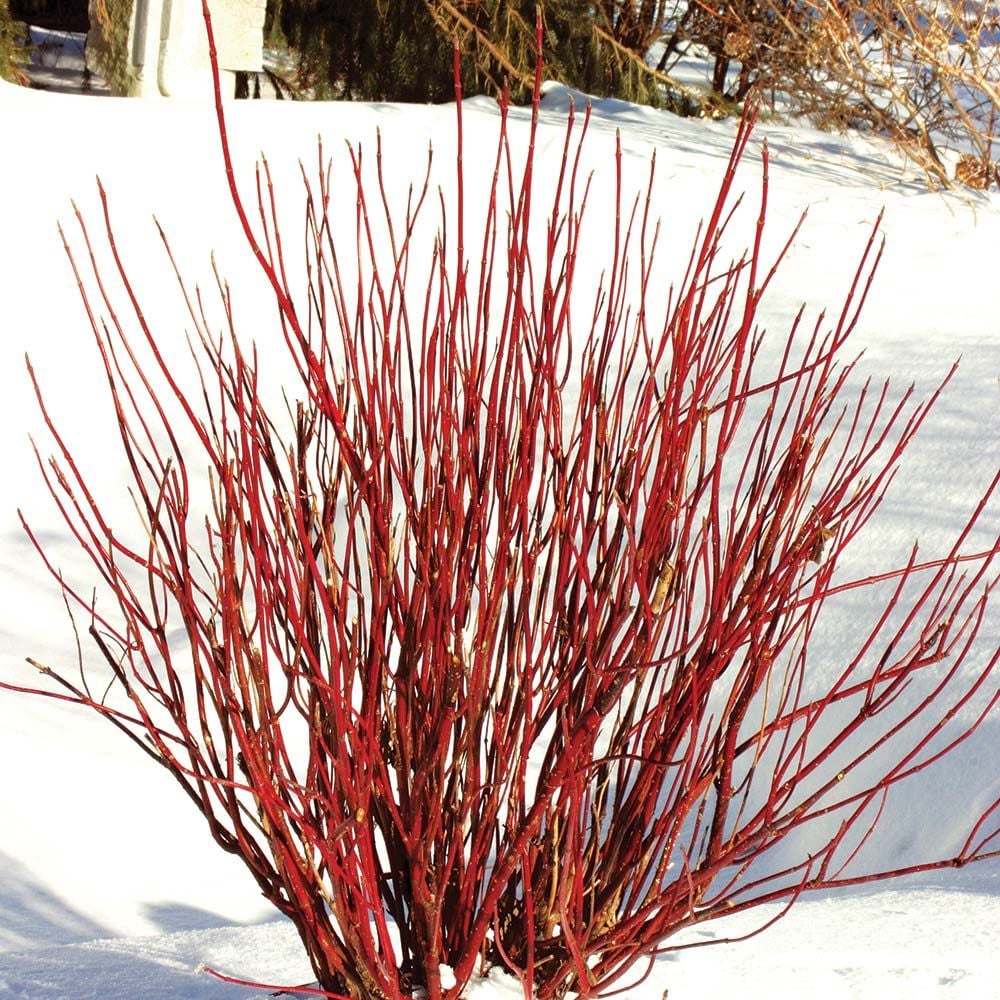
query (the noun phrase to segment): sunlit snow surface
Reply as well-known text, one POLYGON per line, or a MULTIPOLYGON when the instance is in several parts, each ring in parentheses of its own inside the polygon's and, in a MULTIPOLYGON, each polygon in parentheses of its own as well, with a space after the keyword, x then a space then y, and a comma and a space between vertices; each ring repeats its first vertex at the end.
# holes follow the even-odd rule
MULTIPOLYGON (((119 241, 166 352, 183 349, 183 317, 150 218, 154 212, 170 233, 179 262, 192 280, 210 281, 209 251, 232 282, 241 328, 260 342, 276 337, 259 277, 239 240, 224 186, 211 108, 180 103, 147 103, 33 93, 0 83, 0 117, 12 142, 0 158, 0 223, 2 227, 0 396, 4 404, 0 490, 0 671, 5 680, 37 683, 26 656, 72 669, 76 651, 66 613, 21 530, 15 509, 22 508, 67 572, 82 565, 43 492, 27 436, 33 432, 47 448, 22 361, 27 350, 77 453, 112 510, 127 510, 121 457, 109 446, 109 415, 84 317, 55 227, 59 219, 72 231, 71 198, 98 229, 97 173, 109 191, 119 241)), ((260 981, 295 984, 311 978, 292 929, 275 918, 237 862, 215 849, 191 806, 170 780, 108 726, 60 705, 1 692, 0 697, 0 996, 52 1000, 205 1000, 254 994, 196 972, 202 963, 260 981)), ((804 299, 814 310, 839 303, 878 211, 884 206, 888 250, 853 346, 866 352, 861 371, 930 391, 959 354, 963 364, 908 459, 881 517, 846 571, 861 574, 900 563, 917 536, 927 557, 942 553, 1000 462, 1000 195, 934 195, 879 144, 786 125, 761 124, 738 180, 748 197, 733 244, 750 237, 759 188, 760 142, 766 135, 771 155, 769 251, 778 247, 804 207, 811 213, 763 311, 769 328, 781 333, 804 299)), ((1000 866, 993 866, 803 902, 773 928, 747 941, 679 951, 658 960, 648 980, 628 993, 643 1000, 723 997, 1000 998, 1000 866)), ((453 108, 244 103, 231 110, 232 137, 241 182, 249 192, 255 154, 265 148, 295 233, 301 204, 297 160, 315 163, 315 137, 321 133, 346 183, 342 140, 360 141, 373 153, 375 129, 382 129, 388 183, 400 198, 422 169, 427 142, 433 140, 438 181, 447 189, 453 168, 453 108)), ((597 102, 586 161, 596 172, 590 220, 594 248, 604 251, 615 129, 621 130, 627 188, 638 190, 657 151, 656 209, 663 217, 662 261, 676 277, 698 219, 710 207, 735 126, 680 119, 617 102, 597 102)), ((864 857, 870 868, 955 852, 972 812, 960 789, 979 787, 982 809, 1000 789, 1000 724, 993 717, 951 762, 928 771, 892 796, 894 816, 864 857)), ((496 106, 478 99, 466 109, 466 170, 483 179, 491 168, 496 106)), ((569 94, 549 87, 540 142, 543 170, 558 157, 569 94)), ((693 943, 746 934, 777 912, 769 908, 692 930, 679 941, 693 943)), ((967 547, 987 549, 1000 532, 995 504, 967 547)), ((834 627, 817 663, 817 671, 834 670, 838 646, 834 627)), ((979 643, 982 657, 1000 641, 995 609, 979 643)), ((847 600, 831 620, 848 632, 857 609, 847 600)), ((502 983, 477 985, 476 1000, 501 1000, 502 983)), ((523 142, 526 116, 514 113, 513 140, 523 142)))

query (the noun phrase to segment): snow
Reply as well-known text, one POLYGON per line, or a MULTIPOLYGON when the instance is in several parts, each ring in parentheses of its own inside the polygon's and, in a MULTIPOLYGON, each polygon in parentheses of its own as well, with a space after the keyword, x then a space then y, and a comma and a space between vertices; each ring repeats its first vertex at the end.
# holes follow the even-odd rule
POLYGON ((30 26, 29 31, 31 48, 29 63, 25 68, 33 87, 52 92, 74 94, 82 92, 106 95, 110 93, 105 80, 87 71, 85 57, 86 35, 82 33, 30 26))
MULTIPOLYGON (((137 102, 33 92, 0 83, 0 108, 7 136, 18 137, 0 162, 0 223, 4 232, 0 390, 5 404, 0 491, 0 677, 16 684, 38 682, 24 658, 71 665, 77 653, 66 613, 23 534, 15 510, 22 508, 68 572, 81 565, 43 493, 27 435, 44 438, 22 360, 28 350, 55 410, 112 508, 128 503, 116 491, 124 464, 105 444, 110 419, 77 294, 56 230, 57 219, 72 228, 71 198, 97 230, 96 173, 110 192, 118 239, 166 350, 183 350, 183 321, 149 216, 163 220, 190 278, 207 280, 211 250, 235 288, 239 315, 255 337, 267 341, 266 298, 238 235, 226 194, 210 106, 191 102, 137 102)), ((312 978, 292 927, 272 913, 238 863, 217 850, 181 791, 108 726, 57 703, 0 692, 0 997, 33 1000, 210 1000, 255 994, 199 973, 202 963, 256 982, 296 984, 312 978)), ((914 448, 877 524, 856 558, 859 574, 903 559, 917 534, 928 557, 943 550, 1000 463, 1000 324, 996 294, 1000 193, 932 194, 895 154, 874 141, 765 121, 739 174, 751 205, 741 223, 744 240, 753 221, 761 141, 767 137, 771 159, 770 253, 776 250, 803 208, 810 214, 765 306, 769 327, 781 331, 805 299, 814 310, 840 301, 877 214, 884 206, 888 250, 853 345, 866 351, 862 369, 930 392, 959 354, 963 363, 914 448)), ((745 941, 678 950, 658 959, 648 980, 626 993, 637 1000, 719 997, 1000 998, 1000 864, 992 864, 803 900, 772 928, 745 941)), ((446 186, 453 142, 453 108, 249 102, 231 108, 232 140, 242 183, 249 186, 254 156, 263 147, 297 222, 297 158, 313 163, 318 132, 332 151, 346 138, 370 145, 381 128, 390 183, 401 192, 422 168, 423 151, 432 139, 440 182, 446 186)), ((657 151, 657 208, 665 220, 667 265, 683 262, 694 226, 713 196, 735 128, 731 122, 688 121, 621 102, 597 101, 587 153, 598 193, 609 190, 614 132, 621 130, 628 184, 638 190, 657 151)), ((976 785, 981 809, 1000 791, 1000 720, 994 715, 958 754, 893 793, 894 821, 865 855, 869 868, 954 852, 974 806, 961 789, 976 785)), ((466 108, 466 169, 475 177, 476 155, 490 158, 496 106, 478 99, 466 108)), ((694 945, 748 934, 781 909, 766 907, 690 931, 677 941, 694 945)), ((571 91, 546 85, 542 151, 558 151, 571 91)), ((478 1000, 520 996, 519 987, 495 973, 468 992, 478 1000)), ((994 504, 968 545, 974 551, 996 544, 1000 518, 994 504)), ((1000 640, 994 608, 979 646, 988 653, 1000 640)), ((849 630, 859 609, 846 599, 836 624, 849 630)), ((513 129, 523 139, 526 114, 518 110, 513 129)))
MULTIPOLYGON (((776 905, 689 931, 677 939, 694 947, 657 958, 648 980, 626 992, 630 997, 660 998, 665 987, 671 1000, 737 995, 752 1000, 803 995, 828 1000, 880 1000, 905 996, 909 1000, 989 1000, 998 996, 1000 961, 996 956, 996 929, 1000 914, 1000 897, 994 884, 992 891, 960 891, 944 888, 879 890, 838 899, 806 900, 762 935, 733 944, 720 939, 749 933, 781 909, 776 905)), ((161 1000, 263 1000, 265 994, 217 981, 199 971, 200 963, 277 983, 305 983, 311 976, 291 924, 271 922, 255 926, 182 931, 150 937, 104 938, 61 946, 45 944, 26 950, 0 954, 0 997, 57 1000, 135 1000, 141 996, 161 1000)), ((516 981, 495 971, 471 983, 467 1000, 519 1000, 523 995, 516 981)))

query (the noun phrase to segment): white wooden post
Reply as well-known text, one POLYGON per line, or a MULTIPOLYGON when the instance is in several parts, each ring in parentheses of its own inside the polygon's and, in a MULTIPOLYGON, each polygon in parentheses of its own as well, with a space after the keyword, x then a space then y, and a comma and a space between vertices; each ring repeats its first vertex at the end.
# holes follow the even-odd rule
MULTIPOLYGON (((210 62, 200 0, 136 0, 130 37, 131 93, 136 96, 163 96, 189 98, 209 98, 212 92, 210 62)), ((233 97, 236 71, 259 72, 262 68, 263 34, 266 0, 212 0, 210 7, 220 70, 223 76, 223 95, 233 97)))

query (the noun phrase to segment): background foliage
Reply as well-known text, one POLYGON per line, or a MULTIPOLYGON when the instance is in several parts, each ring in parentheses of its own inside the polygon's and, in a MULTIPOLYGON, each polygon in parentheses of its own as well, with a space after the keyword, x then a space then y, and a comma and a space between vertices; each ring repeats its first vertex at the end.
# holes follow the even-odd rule
POLYGON ((26 60, 26 30, 24 25, 16 21, 10 11, 8 0, 0 0, 0 78, 13 82, 24 82, 23 72, 20 68, 26 60))
POLYGON ((113 93, 124 95, 129 92, 130 83, 129 62, 129 27, 135 0, 93 0, 91 7, 90 28, 87 41, 87 65, 91 70, 100 74, 108 83, 113 93))
MULTIPOLYGON (((593 95, 664 106, 682 114, 715 117, 736 113, 752 98, 773 112, 796 114, 827 130, 857 129, 891 139, 937 183, 960 181, 987 188, 997 177, 992 151, 997 136, 999 7, 994 3, 912 3, 899 0, 600 0, 550 0, 544 6, 543 54, 546 76, 593 95), (695 84, 679 76, 693 58, 707 65, 707 80, 695 84), (959 165, 948 161, 944 149, 962 154, 959 165)), ((270 41, 291 46, 299 61, 298 87, 314 96, 369 100, 439 101, 452 99, 450 50, 455 39, 463 50, 463 91, 499 96, 507 80, 515 102, 527 98, 535 57, 532 0, 272 0, 269 11, 270 41)))
MULTIPOLYGON (((431 101, 450 99, 454 92, 450 56, 454 38, 463 50, 463 87, 466 93, 489 93, 499 97, 506 79, 516 101, 529 97, 535 61, 535 0, 314 0, 274 0, 269 6, 269 27, 272 39, 281 37, 300 52, 304 78, 321 94, 357 99, 431 101)), ((544 5, 546 74, 598 96, 614 96, 659 106, 665 103, 690 111, 680 88, 663 88, 662 74, 643 59, 644 52, 659 35, 670 4, 663 1, 633 5, 614 0, 594 4, 578 0, 552 0, 544 5)))
MULTIPOLYGON (((748 102, 756 102, 770 113, 791 115, 828 131, 856 130, 888 139, 935 184, 990 188, 1000 179, 994 149, 1000 135, 1000 5, 994 0, 904 0, 548 0, 543 6, 542 54, 547 77, 597 97, 610 97, 662 107, 687 116, 718 117, 740 113, 748 102)), ((452 49, 457 42, 462 54, 462 91, 500 97, 506 85, 515 104, 528 101, 537 51, 534 28, 536 0, 268 0, 265 39, 275 58, 262 75, 239 74, 237 97, 261 96, 264 81, 281 97, 414 102, 446 102, 453 98, 452 49)), ((108 80, 114 93, 128 93, 128 27, 134 0, 89 0, 88 67, 108 80)), ((76 31, 88 31, 87 0, 3 0, 15 19, 30 24, 76 31)), ((0 12, 0 73, 12 77, 18 40, 0 12)))

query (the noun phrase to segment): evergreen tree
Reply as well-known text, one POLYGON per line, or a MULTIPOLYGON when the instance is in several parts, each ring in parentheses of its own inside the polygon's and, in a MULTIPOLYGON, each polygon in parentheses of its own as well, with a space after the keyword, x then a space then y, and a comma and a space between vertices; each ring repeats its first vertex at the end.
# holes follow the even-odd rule
POLYGON ((101 75, 108 83, 113 93, 117 95, 128 95, 131 86, 129 42, 130 27, 135 0, 104 0, 93 7, 93 17, 87 39, 86 56, 88 69, 101 75))
POLYGON ((25 25, 15 20, 9 8, 8 0, 0 0, 0 78, 11 82, 23 84, 28 81, 21 67, 27 62, 27 47, 28 39, 25 25))
MULTIPOLYGON (((463 89, 467 94, 486 93, 498 96, 506 80, 516 101, 528 98, 536 59, 535 0, 271 0, 267 32, 272 40, 279 36, 299 53, 304 82, 317 96, 367 100, 442 101, 453 96, 451 46, 457 38, 463 54, 463 89)), ((664 6, 662 0, 633 5, 631 0, 549 0, 544 6, 544 55, 547 76, 599 96, 613 96, 653 104, 681 105, 687 99, 643 59, 646 46, 662 32, 658 11, 664 6)))
POLYGON ((88 31, 88 0, 4 0, 3 4, 15 20, 38 27, 84 33, 88 31))

